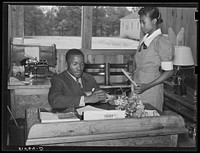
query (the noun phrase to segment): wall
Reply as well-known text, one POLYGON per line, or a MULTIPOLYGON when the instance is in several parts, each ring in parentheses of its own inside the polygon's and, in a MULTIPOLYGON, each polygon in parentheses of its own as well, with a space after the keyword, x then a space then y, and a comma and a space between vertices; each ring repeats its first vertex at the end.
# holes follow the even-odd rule
MULTIPOLYGON (((174 8, 158 7, 161 13, 163 21, 161 28, 163 33, 168 33, 168 29, 170 26, 173 30, 176 36, 182 27, 183 27, 185 31, 184 34, 184 45, 190 47, 192 51, 195 64, 196 67, 197 65, 197 24, 195 20, 195 11, 197 11, 197 9, 193 7, 194 8, 174 8)), ((186 84, 194 89, 197 89, 197 77, 195 74, 194 68, 183 69, 183 73, 185 76, 185 80, 186 84)))
POLYGON ((161 28, 163 33, 168 33, 168 28, 171 26, 176 36, 182 27, 184 27, 185 32, 184 35, 185 41, 184 45, 190 47, 192 50, 195 63, 196 66, 197 64, 197 24, 194 17, 195 17, 194 14, 197 9, 195 8, 169 8, 161 7, 157 8, 160 10, 162 16, 163 22, 161 28))
POLYGON ((138 25, 139 19, 129 19, 131 20, 125 19, 127 20, 121 20, 120 29, 120 37, 131 38, 137 40, 141 39, 140 38, 140 27, 138 27, 138 25), (133 27, 132 28, 131 23, 133 23, 133 27), (122 25, 124 22, 124 28, 122 25), (127 27, 128 25, 128 29, 127 27))

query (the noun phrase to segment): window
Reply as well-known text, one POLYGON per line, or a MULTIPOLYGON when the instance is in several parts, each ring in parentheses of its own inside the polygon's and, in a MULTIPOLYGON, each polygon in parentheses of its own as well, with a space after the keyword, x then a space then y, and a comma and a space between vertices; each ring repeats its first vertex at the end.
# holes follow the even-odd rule
POLYGON ((140 27, 140 22, 138 20, 137 24, 137 28, 139 31, 140 27))
MULTIPOLYGON (((44 5, 40 6, 36 5, 25 5, 24 10, 25 14, 24 19, 25 24, 24 27, 24 43, 26 44, 49 45, 56 44, 56 48, 61 49, 77 48, 81 48, 81 30, 82 6, 65 6, 67 5, 60 6, 50 5, 46 6, 44 5)), ((120 19, 130 14, 131 12, 131 8, 125 7, 96 6, 95 6, 93 6, 92 11, 92 44, 92 49, 121 48, 133 48, 138 42, 128 38, 120 37, 120 19)), ((129 29, 129 25, 125 25, 122 21, 122 28, 129 29)))
POLYGON ((133 22, 131 22, 131 29, 133 29, 133 22))
POLYGON ((126 30, 128 30, 130 25, 127 25, 127 21, 123 20, 119 20, 121 19, 132 13, 131 10, 133 9, 126 7, 121 7, 101 6, 94 6, 93 9, 93 13, 92 32, 92 49, 115 49, 113 48, 122 49, 131 49, 135 48, 136 44, 138 44, 138 41, 133 40, 127 35, 126 30), (120 29, 120 25, 122 26, 120 29), (119 30, 121 29, 122 31, 119 30))
POLYGON ((126 30, 129 30, 129 26, 130 25, 126 24, 126 30))
POLYGON ((30 44, 49 45, 56 44, 56 48, 62 49, 71 48, 81 48, 81 21, 82 7, 80 6, 43 6, 29 5, 25 5, 24 8, 24 35, 25 35, 24 39, 24 43, 26 44, 30 44))

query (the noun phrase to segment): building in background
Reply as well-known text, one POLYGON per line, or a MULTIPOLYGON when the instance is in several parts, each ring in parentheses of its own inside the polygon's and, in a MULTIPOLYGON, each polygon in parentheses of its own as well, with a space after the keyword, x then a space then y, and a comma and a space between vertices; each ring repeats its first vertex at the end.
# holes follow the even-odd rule
POLYGON ((130 14, 120 19, 120 37, 124 38, 128 38, 132 39, 139 40, 140 36, 140 25, 138 11, 135 12, 130 14))

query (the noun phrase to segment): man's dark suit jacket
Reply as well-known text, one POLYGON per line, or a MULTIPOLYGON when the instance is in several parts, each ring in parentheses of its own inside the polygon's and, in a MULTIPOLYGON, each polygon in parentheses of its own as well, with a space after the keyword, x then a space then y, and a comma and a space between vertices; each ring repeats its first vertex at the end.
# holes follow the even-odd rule
POLYGON ((100 88, 95 79, 92 75, 83 72, 82 76, 81 77, 83 88, 81 89, 75 80, 69 75, 67 71, 63 71, 63 72, 59 74, 52 77, 51 82, 51 86, 49 90, 48 96, 48 100, 50 105, 53 109, 65 109, 72 105, 76 107, 77 106, 79 106, 81 96, 83 96, 85 91, 92 91, 92 88, 95 88, 95 90, 100 90, 100 88))

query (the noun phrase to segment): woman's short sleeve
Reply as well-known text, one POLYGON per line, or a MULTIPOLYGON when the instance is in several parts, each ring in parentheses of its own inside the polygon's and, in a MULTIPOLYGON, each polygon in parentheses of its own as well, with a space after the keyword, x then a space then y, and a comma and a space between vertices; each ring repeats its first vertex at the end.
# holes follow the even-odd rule
POLYGON ((172 70, 173 68, 173 61, 174 49, 174 45, 173 47, 169 39, 165 36, 159 36, 156 42, 155 46, 155 50, 159 55, 161 62, 161 68, 164 70, 172 70))

